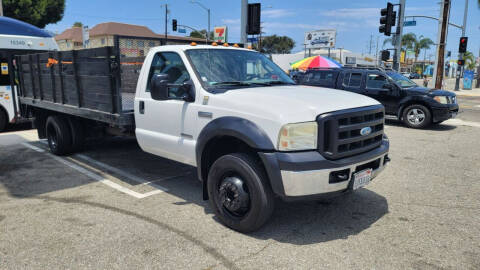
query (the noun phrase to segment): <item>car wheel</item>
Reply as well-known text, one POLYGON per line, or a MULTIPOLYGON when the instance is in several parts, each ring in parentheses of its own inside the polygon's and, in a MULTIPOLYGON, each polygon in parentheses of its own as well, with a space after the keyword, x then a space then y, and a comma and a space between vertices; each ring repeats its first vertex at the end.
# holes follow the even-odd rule
POLYGON ((49 147, 51 152, 56 155, 65 155, 71 152, 72 148, 72 141, 71 130, 67 120, 61 116, 49 116, 46 122, 46 133, 49 147))
POLYGON ((428 108, 422 105, 416 104, 412 105, 411 105, 404 109, 403 116, 403 121, 405 125, 411 128, 423 128, 431 124, 432 120, 431 118, 431 114, 428 108))
POLYGON ((208 180, 208 192, 211 205, 217 217, 227 226, 237 231, 245 233, 257 230, 268 220, 272 213, 274 208, 274 197, 264 170, 256 159, 249 155, 241 153, 235 153, 223 156, 216 160, 209 171, 208 180))
POLYGON ((6 129, 8 122, 8 117, 6 113, 0 108, 0 132, 2 132, 6 129))

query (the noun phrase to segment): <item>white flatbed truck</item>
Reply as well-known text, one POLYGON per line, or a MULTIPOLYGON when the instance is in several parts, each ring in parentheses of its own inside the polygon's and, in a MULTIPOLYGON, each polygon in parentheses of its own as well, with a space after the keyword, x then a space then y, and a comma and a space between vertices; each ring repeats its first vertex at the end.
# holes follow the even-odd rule
POLYGON ((19 103, 32 115, 40 138, 47 138, 51 153, 65 155, 81 150, 85 138, 108 134, 134 136, 143 150, 156 155, 197 167, 199 180, 203 182, 203 198, 209 200, 216 215, 226 226, 241 232, 250 232, 258 229, 268 220, 274 208, 275 196, 287 200, 302 200, 342 194, 366 185, 383 170, 388 161, 389 140, 384 133, 384 108, 376 101, 368 97, 344 91, 297 85, 277 66, 262 54, 251 50, 229 46, 191 45, 156 46, 150 50, 137 74, 135 94, 127 86, 132 85, 125 73, 132 64, 111 47, 63 52, 51 52, 17 57, 17 70, 20 80, 19 103))

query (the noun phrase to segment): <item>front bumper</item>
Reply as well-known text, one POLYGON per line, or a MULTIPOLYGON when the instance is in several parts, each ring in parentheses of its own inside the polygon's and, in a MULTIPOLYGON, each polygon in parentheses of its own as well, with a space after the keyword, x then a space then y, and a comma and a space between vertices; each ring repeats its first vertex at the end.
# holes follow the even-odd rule
POLYGON ((378 175, 384 168, 389 160, 388 156, 389 144, 388 139, 384 138, 380 146, 367 152, 354 156, 336 160, 329 160, 324 158, 319 152, 315 151, 289 153, 283 152, 263 153, 259 153, 264 164, 273 190, 276 195, 286 200, 296 200, 313 199, 317 197, 326 197, 347 191, 352 180, 354 173, 367 168, 373 168, 372 179, 378 175), (336 172, 343 172, 348 173, 348 178, 344 180, 339 181, 333 177, 336 172))
POLYGON ((439 122, 447 120, 455 117, 459 110, 459 108, 458 104, 445 104, 445 105, 437 107, 432 107, 432 114, 433 122, 439 122))

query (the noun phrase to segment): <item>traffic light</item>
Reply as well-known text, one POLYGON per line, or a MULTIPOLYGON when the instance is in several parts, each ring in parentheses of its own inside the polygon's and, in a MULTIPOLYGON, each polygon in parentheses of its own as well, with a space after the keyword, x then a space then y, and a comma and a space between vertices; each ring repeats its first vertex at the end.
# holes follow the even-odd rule
POLYGON ((172 27, 173 31, 177 31, 177 21, 178 20, 174 19, 172 21, 172 27))
POLYGON ((459 47, 459 53, 465 53, 467 51, 467 47, 468 37, 462 37, 460 38, 459 47))
POLYGON ((248 15, 247 22, 247 34, 251 35, 260 34, 261 30, 260 22, 261 14, 261 4, 259 3, 255 3, 251 4, 248 4, 248 12, 247 17, 248 15))
POLYGON ((458 65, 460 66, 464 66, 465 62, 465 60, 460 60, 460 58, 457 62, 458 65))
POLYGON ((389 2, 388 2, 386 8, 382 9, 381 10, 381 14, 379 31, 380 33, 384 33, 384 35, 389 36, 391 35, 391 30, 392 26, 395 26, 396 16, 396 12, 393 11, 393 4, 389 2))
POLYGON ((390 52, 388 50, 385 50, 381 51, 381 60, 384 61, 388 61, 390 57, 390 52))

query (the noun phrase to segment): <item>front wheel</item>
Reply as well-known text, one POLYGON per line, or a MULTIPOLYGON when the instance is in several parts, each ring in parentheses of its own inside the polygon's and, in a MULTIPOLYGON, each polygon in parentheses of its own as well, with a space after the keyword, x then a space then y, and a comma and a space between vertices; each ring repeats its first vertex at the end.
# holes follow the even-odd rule
POLYGON ((432 120, 432 117, 430 112, 428 108, 422 105, 418 104, 414 104, 407 107, 403 112, 403 121, 405 125, 411 128, 423 128, 431 124, 432 120))
POLYGON ((223 156, 216 160, 209 171, 208 180, 208 191, 210 202, 218 218, 227 226, 237 231, 245 233, 257 230, 268 220, 272 213, 274 208, 274 197, 264 170, 256 159, 249 155, 241 153, 235 153, 223 156))

